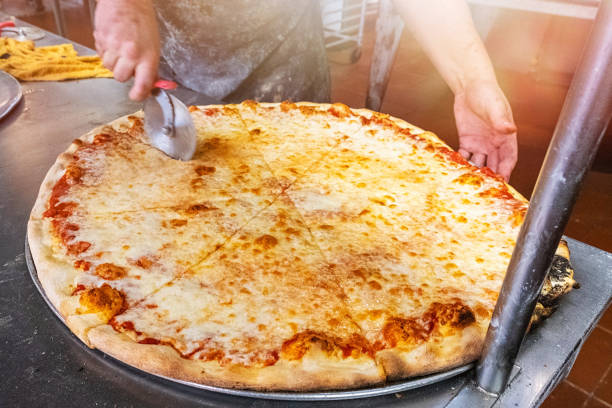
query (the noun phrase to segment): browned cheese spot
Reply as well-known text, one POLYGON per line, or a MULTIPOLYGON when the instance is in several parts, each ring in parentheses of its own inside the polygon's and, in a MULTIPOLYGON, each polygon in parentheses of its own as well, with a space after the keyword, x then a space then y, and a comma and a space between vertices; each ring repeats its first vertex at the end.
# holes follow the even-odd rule
POLYGON ((101 287, 89 289, 80 295, 79 302, 82 307, 76 311, 81 314, 88 313, 97 313, 106 323, 114 316, 122 311, 124 307, 125 299, 124 294, 105 283, 101 287))
POLYGON ((175 228, 187 225, 187 220, 181 219, 173 219, 169 221, 169 225, 174 228, 175 228))
POLYGON ((259 246, 265 250, 267 250, 277 245, 278 241, 275 237, 271 235, 266 234, 259 237, 254 240, 254 243, 259 246))
POLYGON ((94 137, 93 142, 94 145, 102 145, 102 144, 110 142, 112 140, 112 136, 110 134, 100 133, 94 137))
POLYGON ((291 360, 299 360, 314 346, 330 355, 335 354, 344 358, 355 356, 362 354, 371 354, 371 349, 369 344, 360 334, 354 334, 347 338, 341 338, 328 335, 320 332, 310 330, 306 330, 296 334, 284 342, 281 348, 281 352, 284 358, 291 360))
POLYGON ((202 165, 195 168, 195 171, 198 176, 209 175, 215 173, 216 169, 215 167, 211 167, 202 165))
MULTIPOLYGON (((456 330, 462 329, 472 324, 476 321, 473 311, 467 306, 458 301, 454 303, 447 303, 443 304, 435 302, 429 308, 421 317, 392 317, 387 320, 382 331, 387 347, 396 347, 398 343, 407 344, 417 344, 425 341, 433 334, 438 334, 456 330)), ((385 346, 379 344, 379 348, 385 348, 385 346)))
POLYGON ((291 235, 300 236, 301 234, 299 230, 292 228, 288 227, 290 228, 286 228, 285 231, 288 235, 291 235))
POLYGON ((125 277, 127 273, 127 269, 123 267, 110 263, 104 263, 99 265, 95 269, 95 273, 104 279, 109 280, 116 280, 125 277))
POLYGON ((205 183, 203 179, 201 178, 195 178, 190 181, 190 184, 192 188, 192 189, 196 190, 201 188, 204 187, 205 183))
POLYGON ((282 103, 281 101, 280 107, 281 111, 286 113, 293 109, 297 109, 297 105, 296 104, 289 101, 283 101, 282 103))
POLYGON ((137 266, 144 269, 149 269, 155 262, 155 260, 151 258, 146 256, 143 256, 139 258, 134 262, 133 263, 137 266))
POLYGON ((82 176, 83 170, 75 164, 71 164, 66 168, 65 173, 66 179, 73 184, 79 182, 82 176))
POLYGON ((382 333, 385 340, 390 347, 395 347, 399 343, 415 344, 426 339, 428 333, 423 326, 417 319, 411 318, 392 317, 387 320, 382 330, 382 333))
POLYGON ((382 286, 377 281, 371 280, 372 281, 368 281, 368 284, 372 289, 377 290, 381 290, 382 288, 382 286))
POLYGON ((467 306, 459 302, 449 303, 444 304, 438 303, 433 303, 428 312, 433 319, 437 320, 437 323, 441 325, 446 325, 458 328, 464 328, 475 322, 475 316, 471 309, 467 306))
POLYGON ((195 204, 191 206, 186 210, 185 211, 186 213, 192 215, 202 212, 216 210, 217 208, 211 205, 206 204, 202 203, 203 204, 195 204))
POLYGON ((482 177, 476 174, 469 173, 465 173, 453 180, 454 183, 476 186, 477 187, 481 186, 484 180, 482 177))

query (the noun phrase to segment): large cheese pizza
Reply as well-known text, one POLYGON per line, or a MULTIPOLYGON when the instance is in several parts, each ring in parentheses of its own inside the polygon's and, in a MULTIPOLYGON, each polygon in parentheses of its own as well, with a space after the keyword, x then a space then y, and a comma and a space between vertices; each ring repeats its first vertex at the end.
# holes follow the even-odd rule
MULTIPOLYGON (((488 168, 475 168, 433 135, 396 118, 366 110, 352 110, 341 104, 284 103, 269 104, 247 101, 238 105, 190 107, 198 133, 197 151, 192 161, 175 161, 149 145, 140 113, 117 120, 78 139, 56 161, 43 182, 28 225, 28 241, 43 289, 68 326, 83 342, 147 372, 210 385, 267 390, 313 390, 352 388, 435 372, 471 362, 478 357, 528 202, 488 168)), ((548 279, 538 315, 548 315, 573 283, 566 245, 561 244, 555 262, 558 279, 548 279)))

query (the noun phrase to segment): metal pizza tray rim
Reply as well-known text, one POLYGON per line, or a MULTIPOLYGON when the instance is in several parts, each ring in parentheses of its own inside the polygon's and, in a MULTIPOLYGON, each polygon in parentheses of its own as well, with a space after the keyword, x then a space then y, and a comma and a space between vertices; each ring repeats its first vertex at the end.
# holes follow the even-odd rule
POLYGON ((20 101, 23 95, 21 86, 17 80, 13 76, 6 72, 0 69, 0 84, 3 84, 4 89, 7 89, 8 95, 9 95, 6 102, 0 105, 0 119, 2 119, 10 113, 20 101))
MULTIPOLYGON (((98 352, 134 369, 139 372, 146 373, 165 380, 194 388, 228 395, 273 400, 300 401, 319 401, 342 400, 375 397, 402 392, 434 384, 462 374, 473 368, 474 362, 445 371, 415 378, 387 383, 383 385, 358 389, 335 391, 307 392, 268 392, 225 388, 185 381, 149 372, 121 361, 99 350, 87 349, 91 352, 98 352)), ((25 257, 28 270, 32 280, 42 298, 57 318, 64 324, 65 321, 45 293, 40 282, 31 253, 27 237, 25 241, 25 257)))

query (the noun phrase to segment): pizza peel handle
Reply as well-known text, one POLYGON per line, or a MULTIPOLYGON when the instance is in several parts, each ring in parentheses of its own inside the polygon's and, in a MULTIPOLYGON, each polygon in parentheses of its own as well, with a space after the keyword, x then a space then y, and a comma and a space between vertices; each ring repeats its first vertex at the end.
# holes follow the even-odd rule
POLYGON ((15 27, 15 23, 12 21, 2 21, 4 22, 0 22, 0 30, 10 27, 15 27))
POLYGON ((188 108, 179 100, 164 90, 176 89, 176 82, 161 80, 155 83, 155 87, 150 97, 145 100, 144 107, 144 127, 152 145, 174 159, 186 161, 191 159, 195 151, 196 145, 196 130, 188 108))

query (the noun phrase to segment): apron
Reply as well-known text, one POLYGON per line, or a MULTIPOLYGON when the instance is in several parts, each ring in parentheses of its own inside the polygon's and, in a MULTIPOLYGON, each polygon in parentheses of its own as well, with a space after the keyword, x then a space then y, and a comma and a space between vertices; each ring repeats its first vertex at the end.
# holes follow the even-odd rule
POLYGON ((173 1, 155 0, 160 29, 162 58, 174 80, 193 90, 226 102, 238 102, 248 98, 259 101, 276 102, 284 100, 326 102, 330 100, 330 78, 325 51, 321 17, 318 0, 177 0, 173 1))

